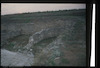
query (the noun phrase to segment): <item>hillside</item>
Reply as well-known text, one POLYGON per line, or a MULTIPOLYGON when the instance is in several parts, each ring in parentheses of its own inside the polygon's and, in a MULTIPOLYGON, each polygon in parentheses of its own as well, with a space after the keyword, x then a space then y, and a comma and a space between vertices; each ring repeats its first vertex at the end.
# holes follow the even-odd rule
MULTIPOLYGON (((27 55, 28 54, 32 54, 34 55, 33 60, 34 61, 29 63, 31 64, 27 64, 25 65, 34 66, 85 66, 86 64, 86 14, 85 9, 79 9, 77 10, 68 10, 50 11, 43 12, 25 13, 20 14, 2 15, 1 18, 1 49, 6 49, 7 50, 12 52, 16 52, 23 54, 27 55)), ((20 61, 13 60, 10 64, 11 65, 7 64, 9 66, 14 66, 18 65, 17 62, 22 62, 20 61), (13 64, 12 63, 13 61, 17 63, 13 64)), ((2 61, 2 65, 5 66, 5 64, 3 64, 5 61, 6 60, 2 58, 3 56, 1 57, 2 61)), ((4 55, 5 51, 1 54, 4 55)), ((24 64, 23 61, 22 63, 24 64)), ((5 50, 1 50, 3 51, 5 50)), ((8 60, 7 62, 9 62, 8 60)), ((32 60, 32 57, 31 58, 32 60)))

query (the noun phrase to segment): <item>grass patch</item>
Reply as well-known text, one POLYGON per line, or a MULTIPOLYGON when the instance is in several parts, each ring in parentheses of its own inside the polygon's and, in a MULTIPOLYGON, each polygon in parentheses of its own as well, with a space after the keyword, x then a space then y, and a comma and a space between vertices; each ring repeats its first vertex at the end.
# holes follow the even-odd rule
POLYGON ((8 41, 4 46, 3 44, 2 48, 12 51, 18 51, 18 49, 22 49, 25 45, 26 47, 26 45, 28 42, 30 35, 21 35, 14 37, 7 40, 8 41))
POLYGON ((64 58, 61 58, 61 63, 64 64, 68 64, 69 62, 69 60, 64 58))
POLYGON ((15 44, 14 43, 11 43, 8 45, 8 49, 11 49, 9 50, 13 49, 13 48, 15 44))
POLYGON ((39 42, 33 45, 36 46, 41 46, 39 45, 43 46, 43 44, 47 44, 47 45, 52 42, 52 41, 56 39, 56 35, 55 37, 52 37, 44 39, 39 42))
POLYGON ((35 54, 41 52, 42 49, 46 47, 46 46, 57 38, 56 36, 54 37, 52 37, 44 39, 37 43, 32 46, 33 52, 35 54))
POLYGON ((43 66, 55 66, 55 62, 54 61, 55 55, 51 57, 47 55, 49 54, 50 54, 49 52, 46 56, 46 54, 40 52, 44 49, 45 49, 46 46, 50 43, 54 41, 57 37, 55 36, 56 37, 52 37, 44 39, 37 43, 32 46, 33 52, 35 56, 36 60, 35 64, 32 65, 37 65, 41 66, 45 65, 43 66), (38 60, 37 61, 37 59, 38 59, 38 60))
POLYGON ((51 66, 55 66, 56 65, 54 61, 55 60, 51 60, 50 59, 49 64, 51 64, 51 66))
POLYGON ((6 45, 2 47, 8 50, 13 51, 13 47, 15 46, 15 43, 11 42, 7 45, 6 45))
POLYGON ((3 15, 1 16, 1 21, 2 23, 10 23, 10 22, 13 22, 13 23, 29 23, 37 19, 37 18, 38 20, 43 21, 43 19, 45 16, 46 18, 49 17, 48 19, 44 19, 44 20, 49 20, 49 19, 53 18, 52 20, 54 20, 55 18, 57 19, 58 18, 58 21, 60 19, 59 17, 61 17, 62 18, 63 16, 66 16, 66 17, 64 17, 66 19, 67 16, 76 16, 77 17, 77 16, 84 16, 85 18, 86 12, 85 12, 85 9, 79 9, 79 10, 59 10, 59 11, 33 12, 33 13, 22 13, 22 14, 9 14, 9 15, 3 15), (54 17, 54 18, 53 17, 54 17))
POLYGON ((71 45, 78 44, 82 44, 86 39, 86 31, 84 30, 86 26, 85 22, 78 20, 77 21, 73 26, 73 29, 68 31, 68 34, 66 31, 63 35, 62 40, 67 44, 71 45), (80 41, 81 41, 81 42, 80 43, 80 41))

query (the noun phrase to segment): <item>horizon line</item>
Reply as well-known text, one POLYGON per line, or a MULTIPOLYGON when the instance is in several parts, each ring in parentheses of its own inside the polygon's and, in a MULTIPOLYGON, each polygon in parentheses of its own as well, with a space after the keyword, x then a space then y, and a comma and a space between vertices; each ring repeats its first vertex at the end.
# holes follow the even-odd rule
POLYGON ((44 11, 46 10, 42 11, 30 12, 17 13, 7 14, 2 15, 1 13, 1 16, 11 15, 22 14, 35 13, 39 13, 46 12, 50 12, 55 11, 53 12, 58 11, 62 11, 69 10, 67 11, 72 10, 78 10, 87 9, 85 8, 79 8, 75 9, 67 9, 55 10, 48 10, 44 11))

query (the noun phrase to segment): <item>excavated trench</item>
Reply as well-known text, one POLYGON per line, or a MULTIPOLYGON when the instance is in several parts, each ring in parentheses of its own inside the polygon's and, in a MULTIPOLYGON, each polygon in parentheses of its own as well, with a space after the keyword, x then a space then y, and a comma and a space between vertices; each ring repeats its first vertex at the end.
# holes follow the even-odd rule
MULTIPOLYGON (((69 65, 78 66, 85 66, 86 52, 85 52, 86 50, 85 49, 87 48, 83 47, 78 47, 81 45, 85 46, 84 41, 80 40, 83 42, 77 44, 73 41, 77 41, 76 40, 72 40, 72 42, 70 39, 70 43, 73 42, 74 42, 74 45, 70 44, 66 44, 69 42, 66 43, 65 35, 68 39, 68 36, 67 35, 70 35, 71 30, 73 30, 73 26, 75 23, 72 25, 71 23, 70 29, 67 29, 68 27, 67 28, 63 27, 57 27, 53 28, 43 29, 41 31, 37 32, 32 35, 20 35, 13 38, 8 39, 6 44, 2 46, 2 49, 5 49, 10 51, 15 52, 16 55, 19 55, 17 56, 16 57, 11 54, 13 57, 14 58, 10 58, 6 56, 7 57, 3 58, 5 54, 6 55, 7 55, 6 52, 8 51, 4 52, 6 50, 2 50, 2 54, 1 58, 2 60, 1 62, 3 66, 7 66, 5 65, 12 66, 26 66, 24 65, 29 66, 65 66, 63 65, 71 66, 69 65), (14 60, 9 64, 5 64, 7 65, 4 64, 6 61, 4 60, 9 59, 7 58, 12 59, 7 61, 7 62, 12 61, 10 60, 14 60), (20 59, 24 60, 22 59, 29 58, 29 60, 21 61, 20 60, 20 59), (23 55, 26 57, 22 58, 18 57, 20 56, 23 57, 23 55), (29 65, 26 61, 29 61, 30 64, 29 65), (19 60, 19 61, 13 59, 15 58, 19 60), (70 33, 69 34, 66 35, 66 33, 70 33), (15 64, 12 63, 15 62, 15 64), (65 40, 63 40, 64 38, 65 40), (73 61, 74 59, 74 63, 73 61), (24 63, 25 62, 27 63, 24 63)), ((78 33, 77 36, 75 35, 77 37, 78 37, 78 33)), ((78 40, 77 42, 79 42, 78 40)))
POLYGON ((34 13, 30 14, 32 13, 26 14, 28 13, 23 14, 7 15, 7 16, 5 15, 1 17, 2 21, 1 19, 1 66, 86 66, 86 18, 85 20, 86 15, 84 14, 86 14, 85 10, 73 10, 71 11, 62 11, 52 12, 34 13), (28 35, 29 34, 31 35, 28 35))
MULTIPOLYGON (((33 64, 34 61, 32 62, 32 61, 29 61, 30 62, 30 64, 27 64, 27 63, 18 64, 18 62, 21 62, 20 59, 24 60, 21 58, 19 56, 22 56, 23 57, 23 54, 24 54, 24 57, 26 55, 26 57, 24 58, 25 59, 25 58, 29 58, 29 57, 27 57, 27 54, 29 54, 29 56, 32 55, 30 59, 32 60, 32 56, 33 56, 33 60, 34 60, 34 56, 33 55, 35 55, 36 58, 37 54, 40 54, 43 49, 45 49, 46 46, 49 45, 50 43, 53 42, 57 37, 56 35, 58 35, 58 34, 54 34, 54 30, 52 29, 41 30, 40 32, 42 33, 40 33, 40 36, 38 36, 39 31, 38 33, 35 33, 34 35, 30 36, 30 35, 20 35, 13 38, 7 39, 7 43, 1 47, 2 48, 2 56, 1 56, 2 61, 1 62, 3 66, 5 65, 6 66, 8 65, 8 66, 16 66, 19 65, 19 66, 28 65, 30 66, 30 65, 35 65, 33 64), (31 37, 33 37, 33 39, 37 39, 37 40, 35 40, 36 42, 33 45, 31 44, 31 47, 29 48, 29 50, 25 48, 27 46, 27 44, 29 44, 31 39, 30 39, 31 37), (6 64, 4 64, 6 61, 4 60, 9 59, 13 61, 8 64, 6 63, 6 64), (7 52, 8 52, 8 54, 10 53, 13 53, 14 52, 16 55, 18 55, 18 56, 13 56, 13 54, 11 54, 10 56, 7 55, 7 52), (44 36, 40 37, 41 35, 44 35, 44 33, 47 34, 47 36, 45 35, 45 37, 44 36), (14 57, 20 61, 14 60, 14 57), (13 62, 17 62, 14 65, 13 62), (49 35, 47 33, 50 33, 51 35, 49 35), (39 38, 41 38, 41 40, 38 40, 39 38), (5 58, 4 55, 7 55, 5 58), (52 32, 51 34, 50 32, 52 32), (36 38, 34 38, 35 36, 36 38), (10 57, 12 57, 11 59, 10 57), (44 31, 42 32, 42 31, 44 31), (5 49, 7 49, 5 50, 5 49), (49 31, 48 30, 49 30, 49 31), (29 37, 30 37, 30 38, 29 37), (38 39, 37 39, 38 38, 38 39), (13 56, 13 57, 12 57, 13 56), (3 57, 4 57, 4 58, 3 57)), ((28 60, 22 61, 22 62, 26 62, 28 60)), ((9 60, 7 62, 9 62, 9 60)), ((31 41, 32 42, 32 41, 31 41)))

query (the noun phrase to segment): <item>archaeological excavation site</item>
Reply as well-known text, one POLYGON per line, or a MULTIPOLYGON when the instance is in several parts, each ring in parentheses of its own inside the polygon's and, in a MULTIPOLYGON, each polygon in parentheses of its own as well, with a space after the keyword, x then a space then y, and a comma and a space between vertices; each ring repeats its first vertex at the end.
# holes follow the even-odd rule
POLYGON ((1 15, 1 66, 86 66, 86 10, 84 9, 74 9, 72 10, 65 10, 51 11, 37 12, 23 13, 15 14, 1 15))

